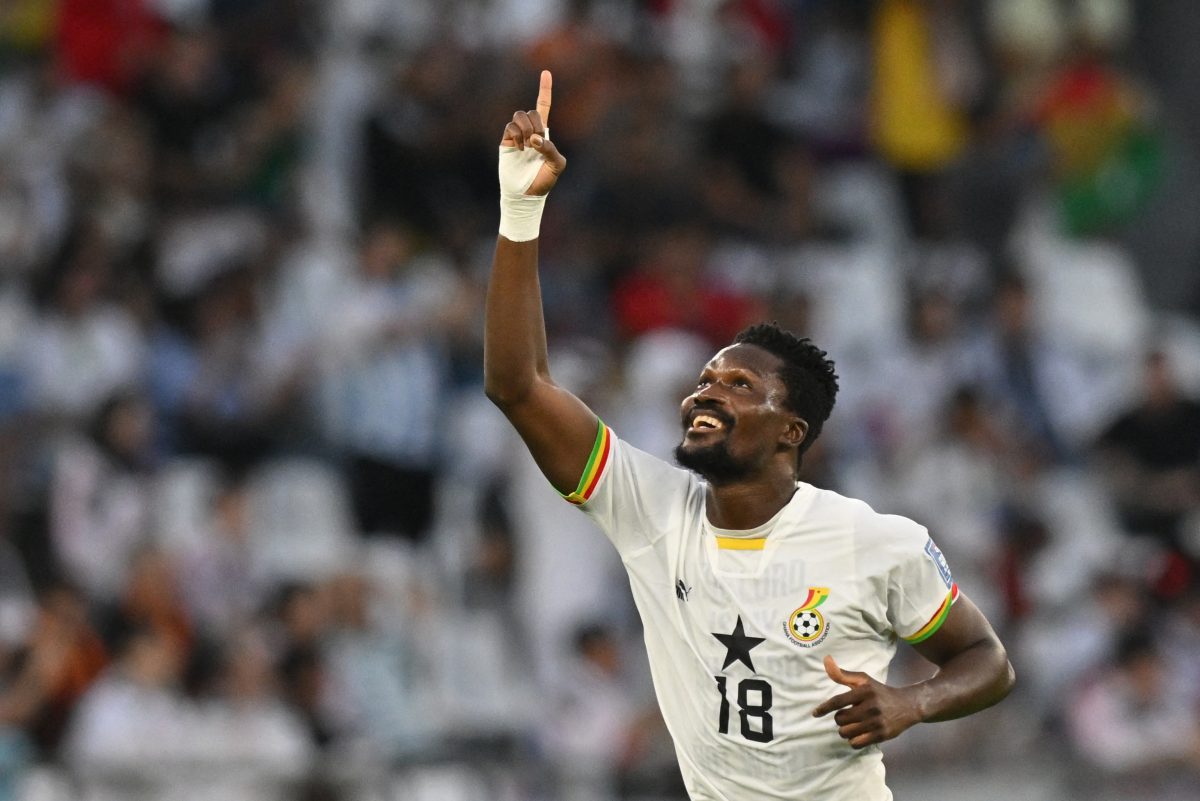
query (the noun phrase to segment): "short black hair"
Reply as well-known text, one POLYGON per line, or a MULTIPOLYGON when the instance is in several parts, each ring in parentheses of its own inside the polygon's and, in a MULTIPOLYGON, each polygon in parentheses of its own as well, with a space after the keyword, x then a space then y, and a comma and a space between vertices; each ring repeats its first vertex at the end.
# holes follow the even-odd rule
POLYGON ((823 425, 832 412, 838 389, 838 377, 835 372, 835 365, 826 352, 815 345, 810 339, 799 337, 780 327, 777 322, 764 322, 747 327, 736 335, 733 344, 750 344, 761 348, 780 358, 784 363, 778 373, 786 389, 788 408, 808 423, 808 433, 798 450, 797 463, 819 435, 823 425))

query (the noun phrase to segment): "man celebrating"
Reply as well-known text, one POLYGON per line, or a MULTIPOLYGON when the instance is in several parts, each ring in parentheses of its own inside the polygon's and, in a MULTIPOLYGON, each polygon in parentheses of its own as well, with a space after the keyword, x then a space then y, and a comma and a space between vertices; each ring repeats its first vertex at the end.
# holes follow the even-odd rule
POLYGON ((535 111, 518 111, 506 126, 500 148, 501 219, 487 301, 485 373, 487 393, 516 428, 549 481, 602 527, 621 555, 642 620, 656 694, 674 742, 688 793, 698 801, 794 800, 879 801, 890 799, 878 745, 917 723, 960 718, 1000 701, 1013 685, 1013 673, 1004 648, 979 610, 958 590, 946 561, 923 527, 902 517, 878 514, 865 504, 797 481, 799 462, 832 410, 838 385, 833 363, 812 343, 766 323, 748 328, 703 367, 694 392, 681 403, 683 439, 675 454, 681 470, 625 444, 574 395, 555 385, 549 374, 537 268, 537 240, 544 199, 567 165, 548 135, 553 79, 544 70, 535 111), (899 637, 940 668, 932 678, 908 687, 890 687, 884 681, 899 637))

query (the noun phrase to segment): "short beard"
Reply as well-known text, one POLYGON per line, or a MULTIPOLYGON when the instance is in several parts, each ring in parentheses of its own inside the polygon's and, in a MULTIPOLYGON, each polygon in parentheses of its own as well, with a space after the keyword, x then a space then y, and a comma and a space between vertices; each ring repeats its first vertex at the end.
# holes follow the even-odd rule
POLYGON ((737 482, 749 476, 752 468, 746 462, 737 460, 729 451, 725 440, 712 445, 690 450, 686 448, 686 443, 681 442, 674 451, 675 460, 682 467, 698 474, 713 485, 722 485, 737 482))

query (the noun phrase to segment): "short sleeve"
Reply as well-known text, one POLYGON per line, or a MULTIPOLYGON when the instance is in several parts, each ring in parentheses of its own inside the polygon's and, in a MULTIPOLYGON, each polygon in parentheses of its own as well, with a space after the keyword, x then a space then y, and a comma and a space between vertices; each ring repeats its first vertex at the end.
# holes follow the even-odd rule
POLYGON ((887 597, 889 623, 900 637, 910 644, 916 644, 930 637, 941 627, 959 593, 947 561, 925 528, 904 518, 891 518, 904 522, 896 527, 895 537, 891 539, 893 564, 889 571, 887 597))
POLYGON ((654 543, 674 527, 681 525, 694 480, 689 473, 635 448, 620 440, 602 421, 591 456, 576 491, 563 497, 575 504, 603 530, 622 556, 654 543))

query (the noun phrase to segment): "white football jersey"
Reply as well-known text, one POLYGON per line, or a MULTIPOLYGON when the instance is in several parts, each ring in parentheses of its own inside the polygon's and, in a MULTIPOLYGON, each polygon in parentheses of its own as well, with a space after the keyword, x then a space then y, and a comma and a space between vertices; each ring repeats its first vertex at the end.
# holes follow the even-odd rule
POLYGON ((939 628, 958 594, 948 566, 923 527, 903 517, 878 514, 866 504, 801 482, 789 503, 769 521, 750 531, 728 531, 712 526, 705 515, 706 485, 700 478, 621 442, 601 423, 594 452, 577 491, 566 497, 594 519, 616 546, 626 568, 642 622, 656 694, 675 745, 686 787, 693 801, 739 801, 817 799, 821 801, 884 801, 893 797, 885 785, 881 751, 875 746, 855 751, 839 735, 832 715, 814 719, 812 709, 845 689, 827 677, 823 657, 831 654, 842 669, 863 671, 884 682, 899 638, 918 643, 939 628))

